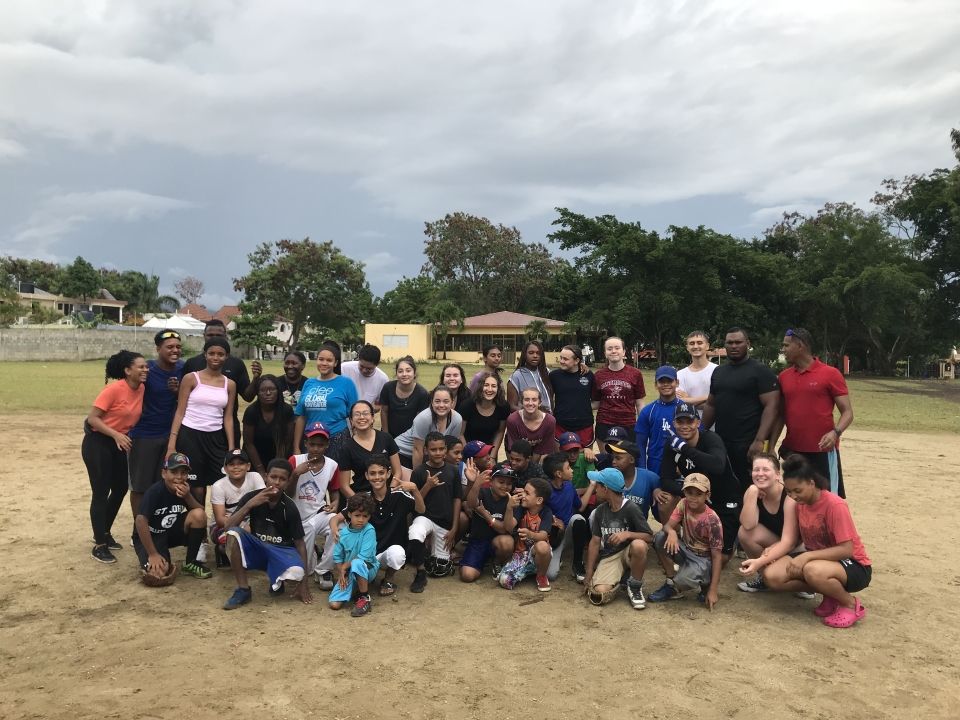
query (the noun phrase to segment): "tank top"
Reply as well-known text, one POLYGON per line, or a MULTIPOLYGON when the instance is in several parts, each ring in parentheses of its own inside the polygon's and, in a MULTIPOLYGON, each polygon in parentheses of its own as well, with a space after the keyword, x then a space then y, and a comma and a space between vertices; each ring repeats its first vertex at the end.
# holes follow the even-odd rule
POLYGON ((757 502, 759 514, 758 520, 759 524, 767 528, 778 538, 782 536, 784 520, 784 507, 786 496, 786 492, 782 490, 778 509, 774 515, 766 510, 762 499, 758 497, 757 502))
POLYGON ((228 402, 228 378, 224 376, 222 388, 202 384, 198 372, 192 373, 196 381, 195 387, 191 390, 182 424, 191 429, 203 432, 214 432, 223 428, 224 412, 228 402))

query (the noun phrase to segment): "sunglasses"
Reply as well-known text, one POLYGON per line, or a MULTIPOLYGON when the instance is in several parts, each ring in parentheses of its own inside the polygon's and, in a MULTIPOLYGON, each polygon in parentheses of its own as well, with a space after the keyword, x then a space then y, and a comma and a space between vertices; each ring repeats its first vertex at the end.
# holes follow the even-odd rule
POLYGON ((180 341, 181 337, 178 332, 172 331, 166 331, 160 334, 160 340, 171 339, 176 339, 180 341))

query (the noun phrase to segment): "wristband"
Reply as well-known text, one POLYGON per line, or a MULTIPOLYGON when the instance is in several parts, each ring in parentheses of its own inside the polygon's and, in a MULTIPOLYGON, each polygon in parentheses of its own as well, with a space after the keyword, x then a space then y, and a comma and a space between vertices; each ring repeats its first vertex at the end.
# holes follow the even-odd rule
POLYGON ((832 431, 837 435, 838 439, 842 434, 842 430, 841 432, 840 428, 835 426, 832 431))

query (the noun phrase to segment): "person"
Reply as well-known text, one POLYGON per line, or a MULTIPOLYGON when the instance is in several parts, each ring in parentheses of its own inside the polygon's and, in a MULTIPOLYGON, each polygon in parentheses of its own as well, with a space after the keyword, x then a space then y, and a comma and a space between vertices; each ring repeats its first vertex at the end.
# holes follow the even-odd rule
POLYGON ((173 453, 167 458, 161 473, 163 482, 152 485, 144 495, 135 521, 134 546, 142 571, 145 584, 149 584, 147 575, 159 580, 177 574, 170 555, 170 548, 183 546, 187 548, 183 572, 199 579, 206 579, 212 577, 212 572, 196 559, 206 531, 206 516, 203 508, 192 495, 188 482, 188 475, 191 469, 189 459, 183 453, 173 453))
POLYGON ((280 397, 284 403, 292 408, 297 405, 304 385, 307 379, 303 374, 306 364, 306 356, 300 351, 290 351, 284 356, 283 363, 284 374, 277 380, 280 397))
POLYGON ((753 579, 738 583, 738 589, 745 592, 758 592, 766 590, 761 572, 763 568, 782 557, 797 550, 799 535, 796 504, 784 490, 779 459, 773 453, 760 453, 753 458, 752 484, 746 491, 740 518, 739 544, 749 558, 740 565, 740 573, 747 575, 756 575, 753 579))
POLYGON ((361 617, 372 612, 372 601, 369 591, 369 584, 376 576, 379 571, 380 564, 377 558, 377 541, 375 529, 369 522, 377 504, 369 494, 363 493, 350 496, 345 509, 350 522, 339 530, 338 539, 333 551, 333 557, 335 565, 336 582, 329 595, 329 607, 335 611, 352 600, 355 587, 359 594, 350 616, 361 617))
POLYGON ((530 575, 534 574, 538 592, 550 592, 551 586, 547 573, 552 557, 550 542, 550 530, 553 525, 553 516, 548 504, 551 494, 550 484, 544 478, 533 478, 520 490, 516 491, 510 496, 513 500, 508 500, 504 528, 513 534, 514 540, 513 554, 503 567, 497 579, 500 586, 509 590, 530 575))
POLYGON ((470 403, 465 404, 461 413, 463 420, 462 432, 466 442, 477 441, 492 446, 492 457, 498 457, 501 448, 510 411, 505 399, 499 375, 481 370, 479 383, 470 403))
POLYGON ((672 426, 676 408, 681 401, 677 396, 677 370, 671 366, 663 364, 655 372, 655 385, 659 396, 640 410, 634 429, 636 443, 641 451, 637 458, 638 467, 645 469, 658 476, 664 449, 664 440, 669 434, 672 426))
POLYGON ((583 510, 582 501, 572 483, 573 471, 566 452, 559 451, 550 454, 543 460, 543 470, 550 483, 551 492, 548 502, 553 518, 553 523, 550 532, 550 541, 552 549, 552 557, 546 574, 549 581, 554 581, 559 574, 562 556, 569 535, 567 529, 573 516, 583 510))
POLYGON ((113 537, 111 530, 128 489, 128 466, 127 455, 132 445, 129 433, 139 420, 149 371, 147 363, 141 354, 122 349, 107 360, 105 368, 105 381, 114 380, 97 395, 85 421, 81 453, 88 474, 91 490, 89 512, 93 535, 92 557, 100 562, 109 564, 117 561, 111 551, 123 548, 113 537))
POLYGON ((449 574, 452 567, 450 557, 457 535, 462 495, 462 486, 455 467, 445 463, 446 445, 443 435, 435 430, 425 435, 424 446, 426 460, 413 471, 411 480, 419 489, 425 504, 424 512, 415 516, 409 527, 409 561, 415 572, 415 576, 410 588, 411 592, 422 593, 426 586, 428 573, 437 578, 449 574), (428 537, 432 537, 431 554, 427 557, 425 543, 428 537))
POLYGON ((618 337, 610 337, 605 342, 604 347, 606 367, 596 370, 592 406, 596 411, 596 422, 595 437, 605 439, 611 426, 620 426, 628 430, 628 440, 635 441, 633 429, 645 395, 644 381, 641 372, 636 368, 625 363, 625 352, 623 340, 618 337))
POLYGON ((813 611, 828 627, 841 628, 850 627, 865 616, 866 610, 852 593, 866 589, 872 578, 872 564, 858 533, 846 502, 827 489, 828 482, 803 455, 791 455, 783 461, 783 479, 785 491, 796 502, 800 536, 806 551, 794 557, 782 557, 762 570, 764 582, 770 590, 818 592, 824 599, 813 611))
POLYGON ((147 362, 148 373, 144 387, 144 394, 140 419, 130 430, 131 445, 128 456, 130 504, 132 513, 135 519, 143 495, 149 487, 160 480, 173 417, 176 411, 179 382, 183 375, 182 344, 181 336, 176 331, 162 330, 155 334, 156 358, 147 362))
POLYGON ((322 422, 330 434, 330 442, 327 452, 328 456, 339 462, 340 458, 340 449, 349 435, 348 421, 349 411, 358 398, 356 388, 351 380, 335 373, 335 368, 339 362, 339 356, 332 347, 325 345, 318 351, 316 361, 318 377, 308 379, 304 386, 299 400, 294 410, 296 417, 294 436, 294 449, 298 450, 302 448, 303 431, 306 426, 318 422, 322 422))
POLYGON ((678 504, 663 527, 654 538, 654 547, 666 575, 665 583, 648 597, 652 603, 683 598, 683 592, 697 590, 699 600, 704 602, 711 611, 717 604, 720 573, 722 568, 723 530, 719 517, 707 504, 710 494, 711 483, 707 476, 700 473, 690 473, 683 481, 683 498, 678 504))
POLYGON ((677 375, 678 385, 676 394, 682 400, 693 404, 701 412, 709 395, 711 378, 718 365, 710 362, 707 354, 709 349, 709 338, 706 333, 701 330, 694 330, 686 336, 686 348, 691 360, 688 366, 678 371, 677 375))
POLYGON ((384 385, 389 381, 386 374, 378 367, 381 359, 381 352, 379 347, 369 344, 365 344, 359 349, 356 360, 342 363, 342 376, 352 380, 355 386, 358 398, 366 401, 377 410, 384 385))
POLYGON ((354 403, 350 411, 352 434, 343 444, 340 455, 339 470, 340 488, 344 497, 348 498, 357 492, 369 492, 370 487, 366 480, 366 468, 372 458, 382 455, 387 455, 391 463, 393 477, 399 481, 402 471, 398 446, 392 437, 386 432, 373 427, 375 408, 369 401, 361 399, 354 403))
POLYGON ((229 561, 224 552, 226 537, 224 533, 227 518, 235 511, 241 498, 248 493, 266 487, 262 474, 251 470, 252 466, 249 457, 243 449, 234 449, 227 454, 224 463, 225 474, 211 486, 211 506, 213 514, 213 522, 209 534, 215 549, 217 567, 229 567, 229 561))
POLYGON ((545 413, 552 413, 551 399, 552 390, 545 360, 545 353, 542 345, 539 340, 530 340, 526 344, 518 360, 516 370, 511 374, 507 387, 507 401, 512 412, 520 411, 521 407, 522 391, 528 388, 536 389, 539 393, 541 408, 545 413))
POLYGON ((205 505, 206 488, 220 478, 223 459, 228 451, 234 449, 237 438, 231 421, 236 401, 236 383, 221 373, 230 352, 229 342, 215 335, 205 342, 203 351, 207 364, 205 369, 185 374, 179 386, 177 409, 173 420, 167 449, 169 454, 180 451, 190 457, 193 473, 190 480, 192 491, 200 504, 205 505))
POLYGON ((556 422, 556 433, 558 438, 566 432, 574 432, 578 436, 583 447, 591 447, 594 441, 592 398, 595 385, 595 377, 592 371, 584 369, 582 352, 576 345, 565 345, 559 353, 559 369, 552 370, 548 376, 553 394, 551 401, 556 422))
POLYGON ((788 366, 778 377, 781 396, 780 413, 771 432, 771 439, 776 441, 785 423, 787 431, 779 450, 781 458, 798 453, 807 458, 819 473, 830 480, 830 490, 841 498, 845 497, 840 456, 840 437, 853 422, 854 416, 848 389, 842 374, 835 368, 825 364, 811 354, 813 342, 810 332, 802 328, 787 329, 781 349, 788 366), (834 419, 834 406, 839 410, 839 418, 834 419))
POLYGON ((619 590, 623 573, 628 570, 627 595, 632 607, 638 610, 644 609, 646 604, 643 588, 643 583, 648 547, 654 538, 650 528, 637 505, 623 499, 624 476, 618 469, 611 467, 588 473, 589 480, 595 484, 599 502, 590 519, 590 541, 587 549, 584 582, 586 594, 591 603, 598 606, 612 602, 619 590))
POLYGON ((591 345, 588 343, 583 346, 582 350, 583 356, 583 361, 588 367, 592 365, 594 361, 594 351, 591 345))
POLYGON ((448 435, 458 436, 462 435, 462 416, 453 409, 453 395, 445 385, 437 385, 429 395, 429 406, 415 417, 410 429, 395 438, 399 450, 401 465, 410 470, 423 464, 425 437, 433 431, 448 435))
MULTIPOLYGON (((469 387, 469 391, 474 395, 476 395, 481 385, 484 374, 486 373, 494 375, 499 379, 502 370, 501 365, 503 357, 503 349, 501 345, 497 344, 483 346, 482 355, 483 369, 477 372, 471 380, 469 387)), ((506 403, 505 391, 501 383, 500 390, 504 392, 502 399, 506 403)))
POLYGON ((468 404, 472 402, 472 397, 466 382, 465 373, 461 365, 457 364, 446 364, 441 368, 440 379, 441 383, 450 390, 454 401, 454 408, 458 413, 463 414, 463 408, 468 404))
POLYGON ((278 595, 284 592, 286 580, 299 583, 293 596, 308 605, 313 600, 307 582, 303 581, 308 558, 300 515, 295 504, 285 493, 292 477, 292 469, 286 460, 277 458, 268 463, 265 489, 249 492, 240 500, 239 507, 226 521, 227 551, 237 586, 234 592, 223 606, 225 610, 235 609, 252 601, 252 592, 248 580, 248 570, 265 570, 268 577, 268 588, 271 595, 278 595), (242 528, 241 522, 249 521, 249 531, 242 528))
POLYGON ((572 483, 580 500, 580 510, 571 517, 565 533, 565 539, 572 547, 573 577, 581 584, 585 576, 585 566, 583 560, 583 554, 590 537, 588 519, 596 505, 595 484, 589 481, 588 473, 598 469, 593 461, 588 460, 577 435, 567 432, 559 438, 558 443, 561 451, 565 452, 572 469, 572 483), (574 530, 574 523, 578 523, 579 532, 574 530))
POLYGON ((255 470, 262 475, 266 475, 266 465, 276 457, 287 458, 293 451, 294 416, 293 409, 280 398, 279 381, 273 374, 265 374, 260 377, 256 400, 245 409, 243 416, 243 446, 255 470))
POLYGON ((411 428, 416 415, 429 407, 430 399, 428 391, 417 382, 417 364, 411 356, 405 356, 395 362, 395 380, 387 382, 382 388, 379 400, 381 429, 385 430, 395 439, 411 428))
POLYGON ((523 389, 521 396, 521 409, 510 414, 506 421, 506 444, 509 451, 513 444, 520 440, 526 440, 533 448, 534 462, 539 462, 540 458, 556 450, 556 422, 552 414, 542 411, 542 400, 539 390, 533 387, 523 389))
POLYGON ((514 489, 521 489, 529 479, 536 477, 543 477, 543 472, 540 463, 534 459, 534 452, 533 447, 527 440, 521 439, 514 443, 507 454, 507 458, 505 462, 499 464, 496 468, 503 468, 509 470, 509 474, 514 480, 514 489))
POLYGON ((716 423, 716 432, 724 442, 735 475, 744 483, 750 476, 750 457, 771 447, 777 438, 771 436, 779 410, 779 384, 776 376, 768 367, 749 357, 749 337, 746 331, 738 326, 727 330, 725 341, 728 363, 720 366, 713 372, 709 394, 703 410, 703 427, 708 428, 716 423))
POLYGON ((508 506, 513 489, 513 478, 504 472, 494 472, 487 487, 477 480, 470 484, 465 502, 470 519, 469 538, 460 561, 460 580, 467 583, 475 582, 480 576, 486 563, 493 560, 493 577, 498 577, 503 566, 512 555, 514 544, 512 534, 504 527, 504 520, 508 512, 508 506))
POLYGON ((638 506, 646 519, 653 505, 653 495, 660 482, 659 476, 644 468, 638 467, 637 458, 643 453, 638 445, 627 440, 617 440, 606 443, 605 448, 610 458, 611 466, 621 471, 625 479, 624 497, 638 506))

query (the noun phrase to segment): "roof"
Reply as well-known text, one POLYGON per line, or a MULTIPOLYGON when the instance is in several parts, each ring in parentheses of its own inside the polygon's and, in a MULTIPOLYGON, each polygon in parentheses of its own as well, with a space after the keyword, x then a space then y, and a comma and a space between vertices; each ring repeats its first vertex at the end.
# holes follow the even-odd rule
POLYGON ((205 322, 213 318, 213 314, 204 306, 196 303, 190 303, 180 308, 179 314, 184 315, 188 315, 201 321, 205 322))
POLYGON ((144 323, 142 327, 147 328, 156 328, 188 331, 190 330, 203 332, 205 326, 204 322, 190 316, 178 314, 174 314, 169 317, 163 317, 155 316, 144 323))
POLYGON ((242 314, 240 308, 235 305, 223 305, 213 316, 227 324, 234 318, 242 314))
POLYGON ((464 327, 480 328, 485 327, 503 327, 525 329, 531 322, 538 321, 544 322, 547 328, 563 329, 567 324, 563 321, 550 319, 509 311, 499 311, 497 312, 464 318, 464 327))

